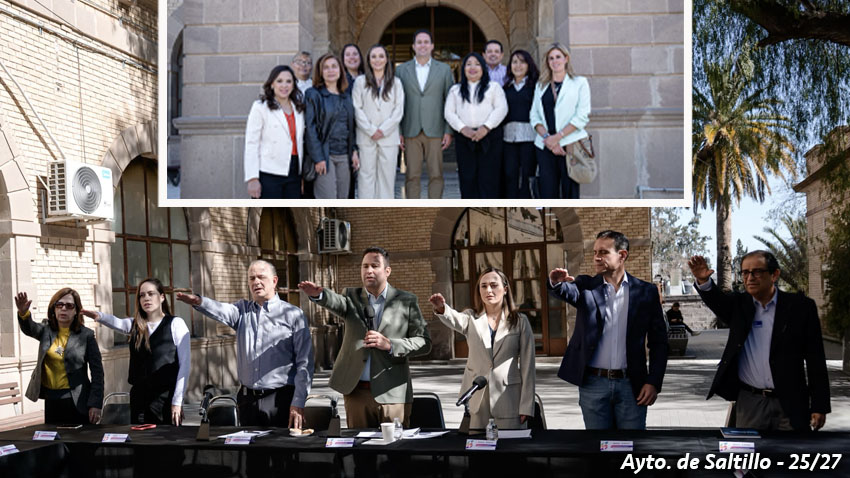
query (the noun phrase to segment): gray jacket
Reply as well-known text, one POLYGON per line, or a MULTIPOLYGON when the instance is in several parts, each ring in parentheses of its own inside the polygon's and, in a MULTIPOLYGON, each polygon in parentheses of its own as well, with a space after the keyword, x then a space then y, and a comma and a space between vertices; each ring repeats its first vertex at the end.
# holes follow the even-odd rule
MULTIPOLYGON (((88 414, 88 408, 102 408, 104 384, 104 375, 101 354, 93 331, 83 325, 78 332, 71 331, 63 357, 72 397, 80 414, 88 414), (87 372, 87 365, 91 372, 91 381, 87 372)), ((42 374, 44 359, 47 351, 58 335, 58 331, 51 330, 46 319, 39 324, 33 321, 30 314, 29 318, 18 317, 20 328, 23 333, 40 341, 37 364, 33 372, 25 394, 30 400, 35 401, 44 397, 42 393, 42 374)))
POLYGON ((444 105, 450 89, 454 82, 451 70, 448 64, 432 59, 428 76, 425 85, 424 91, 420 89, 416 73, 416 60, 415 58, 399 66, 396 71, 396 75, 402 82, 404 89, 405 101, 404 114, 401 124, 401 129, 403 137, 414 137, 423 131, 426 137, 435 138, 441 137, 445 134, 451 134, 452 130, 444 118, 444 105))

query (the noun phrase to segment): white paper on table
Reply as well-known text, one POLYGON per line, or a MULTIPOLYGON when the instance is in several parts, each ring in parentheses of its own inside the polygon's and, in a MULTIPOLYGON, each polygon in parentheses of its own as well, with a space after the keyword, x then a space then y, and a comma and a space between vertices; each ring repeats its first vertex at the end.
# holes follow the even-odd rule
MULTIPOLYGON (((367 431, 362 431, 355 436, 358 438, 370 438, 383 439, 382 432, 378 431, 377 432, 367 431)), ((403 430, 402 438, 413 438, 420 434, 420 429, 418 426, 417 428, 407 429, 403 430)))
POLYGON ((270 434, 272 430, 253 431, 247 430, 243 430, 238 432, 233 433, 219 436, 217 438, 225 439, 229 437, 249 437, 254 438, 264 436, 270 434))
POLYGON ((498 439, 508 439, 527 438, 531 438, 531 429, 518 430, 499 430, 498 435, 498 439))
POLYGON ((384 446, 392 443, 395 441, 386 441, 381 438, 379 439, 370 439, 360 444, 363 445, 373 445, 384 446))
POLYGON ((445 430, 441 431, 420 432, 414 435, 408 436, 403 436, 403 439, 426 439, 438 437, 449 433, 449 430, 445 430))

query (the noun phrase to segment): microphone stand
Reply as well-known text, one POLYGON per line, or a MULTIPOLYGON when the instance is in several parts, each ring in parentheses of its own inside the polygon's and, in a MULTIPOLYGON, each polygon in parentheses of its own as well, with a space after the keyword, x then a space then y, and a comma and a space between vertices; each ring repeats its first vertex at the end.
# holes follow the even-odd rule
POLYGON ((458 430, 458 433, 462 435, 469 435, 471 416, 470 414, 468 400, 464 404, 464 415, 462 421, 458 430))
POLYGON ((207 414, 205 409, 202 414, 202 420, 195 440, 202 441, 210 441, 210 427, 209 420, 207 414))

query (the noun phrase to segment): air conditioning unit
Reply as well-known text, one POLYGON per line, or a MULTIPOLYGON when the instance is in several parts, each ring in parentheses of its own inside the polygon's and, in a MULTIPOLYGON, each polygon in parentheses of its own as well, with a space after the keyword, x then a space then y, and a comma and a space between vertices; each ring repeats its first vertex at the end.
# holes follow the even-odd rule
POLYGON ((48 185, 49 190, 48 211, 51 220, 75 219, 100 221, 105 220, 112 221, 114 216, 113 199, 113 186, 112 171, 108 168, 90 165, 75 161, 66 160, 50 163, 48 185))
POLYGON ((319 254, 342 254, 351 252, 350 237, 350 231, 351 227, 349 222, 335 219, 323 218, 321 221, 321 226, 318 232, 319 244, 319 254))

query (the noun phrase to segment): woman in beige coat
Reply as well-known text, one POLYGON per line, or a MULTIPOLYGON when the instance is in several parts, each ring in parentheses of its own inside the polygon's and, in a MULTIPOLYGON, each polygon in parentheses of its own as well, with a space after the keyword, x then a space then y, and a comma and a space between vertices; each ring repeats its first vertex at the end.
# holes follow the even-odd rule
POLYGON ((362 199, 394 199, 395 176, 400 139, 399 127, 404 111, 404 91, 400 80, 394 76, 392 64, 385 47, 381 45, 373 45, 367 53, 365 74, 357 77, 352 90, 352 99, 355 112, 357 145, 360 153, 360 170, 357 185, 358 197, 362 199))
POLYGON ((488 384, 482 391, 475 394, 469 402, 471 417, 470 427, 474 429, 484 429, 490 418, 494 418, 499 428, 508 429, 525 428, 528 417, 533 415, 535 384, 535 343, 531 326, 526 316, 518 313, 510 289, 510 281, 500 269, 486 268, 479 277, 477 284, 479 294, 474 294, 475 311, 469 310, 458 312, 449 306, 441 294, 434 294, 429 299, 439 320, 448 327, 466 336, 469 349, 469 355, 462 382, 460 393, 468 389, 477 376, 487 377, 488 384))

